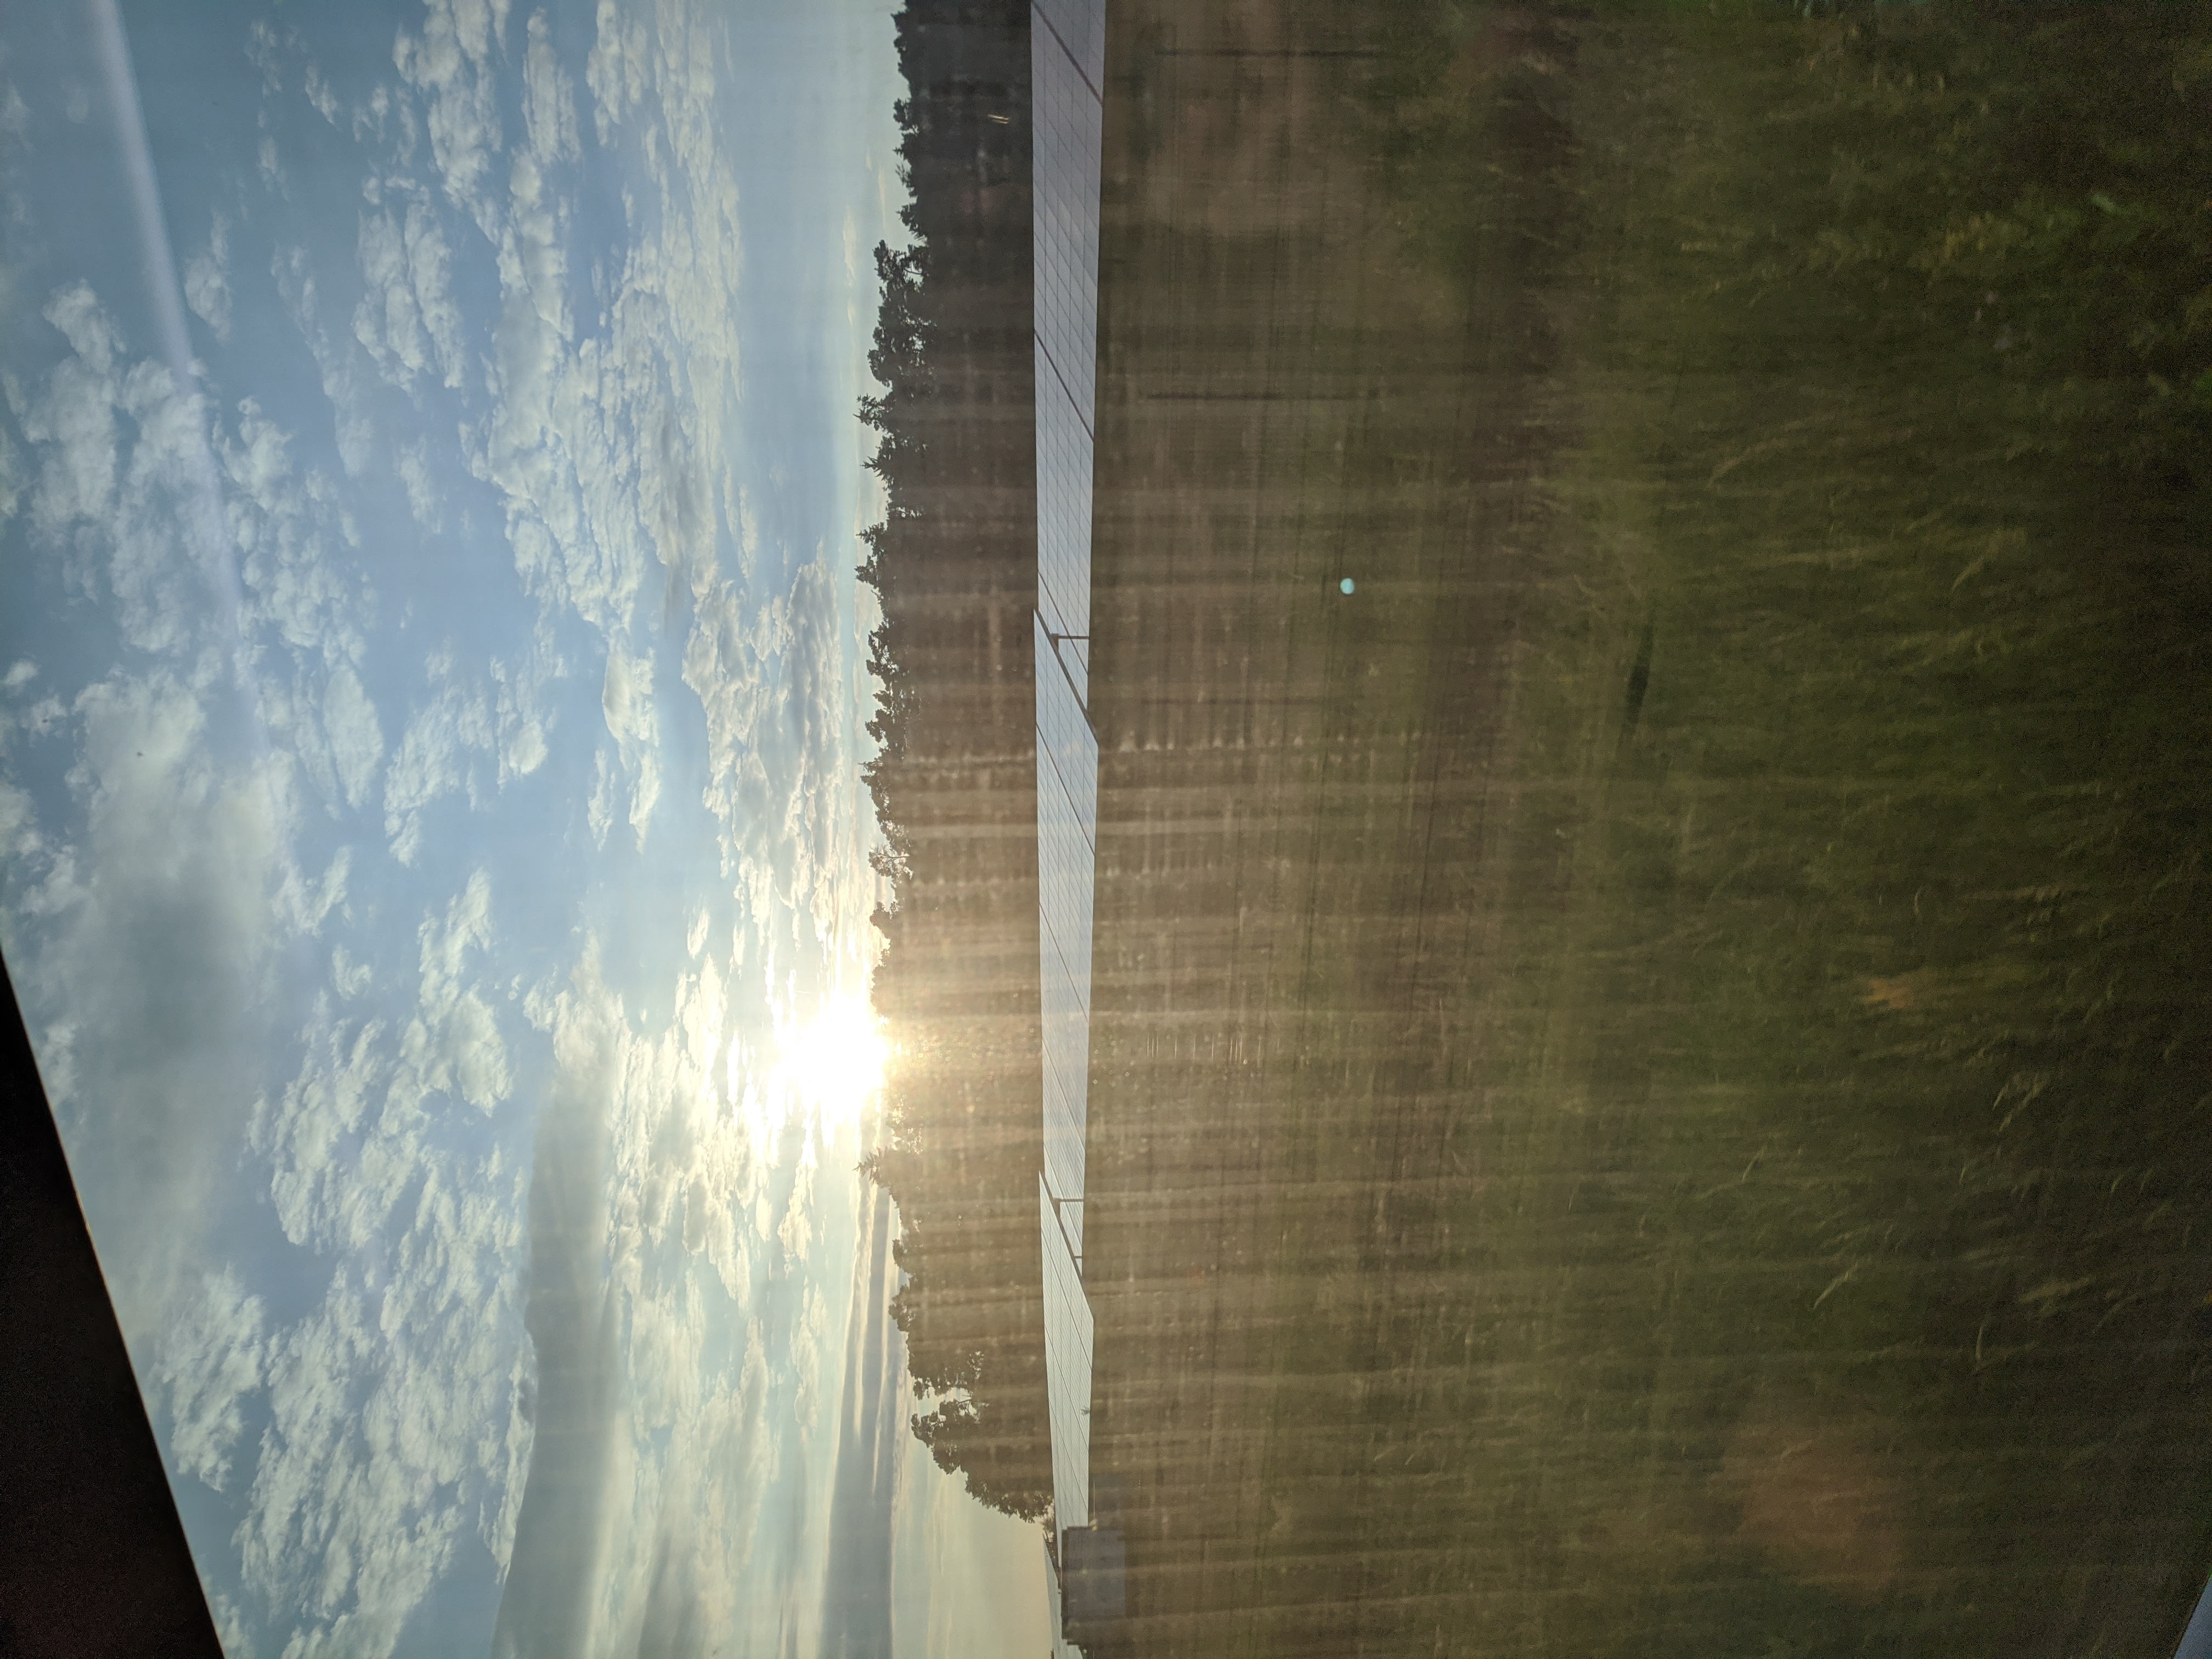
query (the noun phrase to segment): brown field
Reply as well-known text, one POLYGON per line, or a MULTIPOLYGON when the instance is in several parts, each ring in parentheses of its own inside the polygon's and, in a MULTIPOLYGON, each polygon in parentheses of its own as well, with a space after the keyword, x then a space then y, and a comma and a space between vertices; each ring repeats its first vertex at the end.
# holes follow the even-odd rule
MULTIPOLYGON (((1811 137, 1746 184, 1725 145, 1797 95, 1844 25, 1775 14, 1740 39, 1655 11, 1604 27, 1532 8, 1464 8, 1409 32, 1396 10, 1123 5, 1109 40, 1093 663, 1103 781, 1086 1267, 1098 1327, 1093 1462, 1100 1508, 1129 1538, 1131 1621, 1100 1650, 1222 1654, 2136 1654, 2169 1648, 2207 1568, 2209 1219, 2200 1192, 2206 1030, 2199 592, 2158 576, 2202 546, 2188 520, 2130 525, 2064 467, 1984 437, 2034 400, 1971 365, 1937 319, 1863 338, 1834 281, 1774 324, 1691 268, 1687 216, 1830 162, 1811 137), (2123 639, 2171 668, 2150 688, 2112 669, 2123 639)), ((1911 23, 1899 49, 1949 50, 1936 23, 1911 23)))

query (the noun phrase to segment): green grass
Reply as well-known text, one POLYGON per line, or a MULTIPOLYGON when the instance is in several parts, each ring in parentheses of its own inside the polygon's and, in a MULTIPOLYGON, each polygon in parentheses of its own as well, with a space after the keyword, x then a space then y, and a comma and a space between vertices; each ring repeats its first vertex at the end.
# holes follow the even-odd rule
MULTIPOLYGON (((1458 1571, 1547 1582, 1488 1633, 1559 1650, 1887 1652, 1907 1633, 1951 1651, 2129 1651, 2159 1642, 2212 1560, 2205 1388, 2212 1151, 2212 915, 2203 870, 2212 769, 2203 364, 2212 363, 2203 83, 2212 26, 2178 9, 1859 9, 1816 20, 1759 6, 1613 8, 1485 74, 1573 131, 1572 234, 1552 251, 1559 409, 1572 437, 1552 489, 1571 526, 1527 629, 1498 793, 1516 804, 1517 851, 1502 892, 1506 971, 1469 974, 1462 1012, 1486 1034, 1479 1088, 1439 1110, 1454 1164, 1498 1172, 1455 1207, 1438 1268, 1468 1329, 1447 1408, 1409 1381, 1449 1322, 1399 1309, 1370 1394, 1376 1435, 1437 1436, 1439 1511, 1467 1530, 1458 1571), (1597 1512, 1640 1486, 1640 1519, 1597 1512)), ((1412 258, 1473 276, 1528 182, 1499 176, 1494 116, 1456 85, 1450 35, 1482 39, 1475 8, 1367 82, 1370 148, 1412 258)), ((1322 1371, 1387 1329, 1331 1303, 1303 1316, 1304 1363, 1322 1371)), ((1334 1258, 1293 1235, 1279 1271, 1304 1297, 1334 1258)), ((1365 1519, 1387 1536, 1402 1483, 1365 1519)))

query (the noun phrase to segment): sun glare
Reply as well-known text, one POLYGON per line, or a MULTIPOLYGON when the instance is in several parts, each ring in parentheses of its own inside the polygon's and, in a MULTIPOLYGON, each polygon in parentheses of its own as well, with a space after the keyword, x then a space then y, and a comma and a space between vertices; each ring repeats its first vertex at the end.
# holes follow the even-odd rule
POLYGON ((841 994, 827 1003, 813 1019, 787 1034, 779 1043, 776 1074, 796 1103, 811 1110, 828 1129, 858 1125, 870 1101, 882 1087, 887 1050, 877 1019, 863 996, 841 994))

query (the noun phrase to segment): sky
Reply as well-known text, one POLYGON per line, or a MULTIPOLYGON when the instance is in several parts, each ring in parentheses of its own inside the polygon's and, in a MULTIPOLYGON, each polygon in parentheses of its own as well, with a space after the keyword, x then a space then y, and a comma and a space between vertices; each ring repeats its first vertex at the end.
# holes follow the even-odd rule
POLYGON ((71 0, 0 18, 0 941, 218 1628, 232 1654, 1033 1654, 1046 1643, 1039 1534, 972 1503, 912 1439, 900 1338, 884 1318, 896 1216, 853 1170, 871 1130, 872 822, 859 779, 870 699, 857 535, 878 509, 856 419, 876 303, 871 248, 898 230, 893 34, 884 3, 134 6, 71 0))

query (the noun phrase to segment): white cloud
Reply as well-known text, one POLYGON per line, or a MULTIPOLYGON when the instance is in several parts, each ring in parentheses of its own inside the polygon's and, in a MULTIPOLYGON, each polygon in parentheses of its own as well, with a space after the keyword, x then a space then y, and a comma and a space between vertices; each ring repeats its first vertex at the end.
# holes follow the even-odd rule
POLYGON ((226 517, 239 552, 245 603, 240 625, 250 634, 273 634, 294 662, 326 664, 333 676, 359 661, 366 648, 362 624, 372 605, 363 574, 333 556, 344 539, 337 486, 319 470, 295 472, 289 456, 293 436, 266 416, 255 399, 240 402, 234 432, 218 434, 218 450, 229 489, 226 517))
MULTIPOLYGON (((326 523, 337 514, 333 489, 319 473, 295 474, 289 458, 289 438, 250 398, 240 405, 235 429, 210 433, 204 405, 196 395, 179 395, 166 366, 149 360, 125 365, 116 331, 90 289, 81 283, 56 293, 45 313, 73 348, 18 411, 26 434, 38 447, 41 472, 33 496, 33 529, 83 586, 104 580, 125 639, 138 650, 179 660, 225 636, 216 629, 210 563, 228 564, 234 547, 245 602, 237 621, 248 635, 266 628, 293 653, 350 661, 362 648, 357 617, 365 599, 358 579, 343 576, 327 556, 326 523), (195 544, 227 537, 232 549, 195 544), (211 501, 222 490, 220 520, 211 501)), ((277 714, 291 712, 295 702, 278 687, 277 714)))
POLYGON ((342 664, 332 672, 322 703, 323 720, 347 800, 356 808, 364 805, 376 784, 384 754, 384 738, 375 708, 351 667, 342 664))
POLYGON ((617 767, 610 760, 606 748, 601 747, 595 754, 593 785, 587 801, 586 822, 595 848, 604 848, 606 836, 613 819, 617 767))
MULTIPOLYGON (((246 1587, 297 1625, 286 1652, 389 1654, 410 1615, 450 1565, 458 1540, 473 1531, 502 1564, 510 1547, 528 1451, 533 1371, 522 1327, 527 1172, 507 1131, 487 1150, 456 1127, 456 1106, 491 1113, 512 1091, 512 1066, 496 1017, 471 975, 493 939, 491 883, 482 872, 420 926, 416 1006, 403 1023, 343 1018, 324 1000, 302 1035, 307 1062, 280 1097, 258 1108, 250 1139, 287 1236, 336 1263, 328 1293, 308 1316, 270 1335, 261 1351, 270 1425, 258 1448, 248 1513, 235 1538, 246 1587)), ((357 966, 334 951, 333 975, 364 991, 357 966)))
POLYGON ((274 94, 282 88, 283 48, 288 43, 267 20, 257 20, 248 26, 245 55, 248 62, 261 71, 263 91, 274 94))
MULTIPOLYGON (((306 1269, 282 1294, 186 1249, 172 1302, 139 1297, 140 1328, 161 1329, 173 1457, 246 1506, 233 1544, 244 1580, 210 1601, 237 1650, 387 1652, 471 1533, 507 1565, 543 1405, 524 1325, 532 1168, 525 1141, 573 1103, 604 1131, 603 1161, 577 1189, 583 1311, 610 1317, 605 1497, 562 1525, 595 1528, 579 1646, 636 1652, 689 1628, 763 1639, 812 1628, 827 1546, 816 1503, 835 1447, 855 1185, 781 1104, 761 1109, 763 1000, 787 1012, 830 968, 852 836, 841 548, 820 551, 779 594, 792 554, 772 491, 748 501, 735 324, 744 262, 726 131, 731 45, 720 15, 602 4, 586 80, 592 133, 619 149, 629 234, 602 270, 570 270, 586 131, 542 15, 510 36, 498 7, 435 0, 394 50, 400 76, 349 112, 352 136, 379 147, 364 197, 325 204, 363 276, 325 270, 326 307, 307 248, 277 247, 269 265, 330 399, 343 477, 258 404, 204 410, 132 366, 88 292, 56 302, 73 355, 22 400, 41 424, 22 477, 27 520, 44 509, 85 591, 108 581, 130 625, 179 661, 204 652, 197 568, 172 528, 169 434, 212 448, 246 592, 240 615, 276 751, 265 761, 218 761, 184 672, 160 684, 200 720, 129 812, 164 825, 133 857, 173 860, 158 890, 220 969, 210 997, 252 999, 326 961, 330 981, 300 1030, 224 1036, 240 1053, 295 1055, 280 1073, 185 1078, 186 1098, 240 1103, 209 1142, 245 1167, 306 1269), (428 902, 420 885, 441 804, 487 810, 510 781, 598 753, 588 825, 672 836, 680 803, 663 801, 663 745, 696 742, 672 668, 707 712, 708 783, 724 866, 754 911, 731 926, 727 893, 692 908, 667 1024, 647 1030, 590 970, 524 1003, 544 1036, 515 1029, 503 988, 560 984, 558 969, 495 936, 530 900, 495 867, 428 902), (410 689, 392 670, 443 623, 375 632, 375 594, 347 550, 381 527, 363 492, 397 481, 418 525, 473 556, 502 517, 534 623, 529 645, 492 659, 468 623, 410 689), (325 845, 311 875, 289 854, 295 787, 337 817, 374 813, 404 871, 325 845), (604 739, 547 690, 567 671, 553 642, 599 669, 604 739), (261 932, 249 939, 202 924, 236 903, 261 932), (256 789, 264 824, 216 834, 256 789), (442 431, 483 488, 441 471, 442 431), (462 314, 490 265, 496 308, 462 314), (302 1316, 297 1285, 328 1275, 302 1316)), ((39 913, 15 904, 9 926, 74 939, 117 890, 84 835, 58 833, 0 779, 0 835, 33 843, 39 913)), ((106 1098, 131 1026, 58 994, 40 1006, 66 1099, 106 1098)), ((216 228, 188 280, 202 321, 230 317, 228 259, 251 221, 216 228)), ((336 95, 308 70, 308 101, 336 125, 336 95)), ((88 770, 77 797, 88 819, 106 808, 88 770)))
POLYGON ((208 246, 188 258, 184 273, 184 289, 187 304, 222 343, 228 343, 230 337, 232 297, 228 278, 228 225, 222 215, 214 216, 208 246))
POLYGON ((244 1431, 243 1405, 261 1387, 266 1319, 263 1301, 245 1291, 234 1273, 227 1269, 204 1275, 198 1293, 162 1333, 150 1370, 149 1384, 169 1413, 168 1451, 173 1468, 219 1492, 228 1484, 234 1449, 244 1431))
POLYGON ((331 981, 333 988, 340 997, 350 1000, 360 996, 370 988, 375 979, 374 969, 369 963, 356 957, 342 945, 333 947, 331 957, 331 981))
POLYGON ((609 645, 601 703, 607 729, 617 743, 623 768, 632 779, 629 821, 641 848, 659 793, 659 725, 652 695, 653 665, 650 653, 633 659, 618 642, 609 645))
POLYGON ((307 776, 331 807, 368 801, 382 756, 382 730, 354 667, 366 648, 361 623, 371 601, 359 570, 332 557, 345 518, 333 483, 319 471, 293 466, 290 438, 251 398, 238 404, 234 426, 210 429, 199 398, 179 394, 162 363, 125 361, 117 331, 89 289, 80 283, 56 293, 45 313, 73 348, 18 411, 41 466, 33 512, 34 538, 58 554, 75 586, 108 592, 111 614, 128 644, 210 684, 236 643, 257 665, 258 713, 275 736, 290 744, 307 776), (239 586, 234 635, 216 600, 234 558, 239 586))
POLYGON ((471 781, 471 757, 491 757, 496 753, 497 731, 491 706, 481 690, 469 687, 461 678, 450 649, 440 649, 429 660, 427 673, 433 689, 431 697, 416 709, 392 757, 384 782, 386 830, 393 854, 402 864, 413 864, 420 851, 425 810, 445 795, 465 790, 479 799, 488 792, 471 781))
POLYGON ((352 848, 338 848, 321 878, 309 881, 295 867, 289 868, 273 901, 276 913, 291 932, 307 936, 319 933, 331 913, 343 904, 351 872, 352 848))
POLYGON ((506 783, 534 771, 547 758, 549 718, 540 708, 544 681, 558 673, 562 665, 542 640, 520 671, 494 659, 489 665, 489 687, 473 680, 459 667, 451 646, 440 647, 425 665, 431 693, 416 709, 393 754, 384 779, 385 828, 393 854, 402 864, 413 864, 421 851, 427 810, 449 794, 464 793, 472 808, 483 810, 506 783))
POLYGON ((549 756, 548 736, 553 719, 543 706, 546 682, 566 671, 544 629, 520 671, 495 659, 489 668, 495 684, 501 786, 535 771, 549 756))
POLYGON ((463 386, 464 319, 452 289, 453 253, 432 204, 419 197, 404 200, 404 187, 374 185, 382 204, 359 216, 358 257, 365 295, 356 308, 352 332, 390 382, 408 389, 434 364, 445 386, 457 391, 463 386))
POLYGON ((193 1259, 212 1193, 225 1179, 252 1088, 249 1057, 262 1051, 261 1016, 278 949, 307 901, 286 852, 292 812, 279 763, 219 759, 199 698, 170 677, 102 680, 75 701, 76 763, 68 776, 70 821, 18 829, 5 943, 125 1330, 143 1332, 163 1322, 174 1273, 193 1259))
POLYGON ((404 236, 398 220, 388 209, 380 213, 364 213, 360 219, 359 259, 366 292, 355 313, 353 332, 389 377, 404 386, 410 383, 428 364, 428 345, 406 268, 404 236))
POLYGON ((544 163, 575 161, 579 152, 574 89, 555 58, 544 12, 533 12, 527 22, 527 46, 523 73, 523 91, 526 126, 532 152, 544 163))
POLYGON ((401 1042, 402 1068, 394 1089, 413 1090, 418 1097, 434 1091, 455 1093, 485 1113, 506 1098, 512 1084, 507 1052, 490 1008, 461 978, 465 955, 490 945, 490 884, 484 871, 473 873, 463 894, 451 904, 441 925, 434 920, 424 922, 421 933, 421 988, 419 1013, 401 1042))
POLYGON ((317 364, 324 394, 332 406, 336 441, 343 470, 349 477, 362 475, 377 452, 377 427, 349 353, 334 340, 319 319, 319 291, 305 248, 279 246, 272 255, 270 270, 281 299, 317 364))
POLYGON ((31 498, 34 527, 46 537, 58 538, 78 521, 104 522, 112 507, 118 470, 118 437, 115 409, 119 397, 113 374, 118 343, 114 331, 88 286, 81 283, 56 293, 41 314, 68 339, 74 354, 50 372, 44 397, 15 410, 27 438, 43 450, 40 478, 31 498))
POLYGON ((494 159, 504 143, 491 58, 504 15, 481 0, 430 0, 421 34, 401 32, 394 46, 394 63, 403 78, 422 95, 433 157, 450 199, 472 216, 487 238, 498 242, 500 210, 492 184, 494 159))
POLYGON ((277 1218, 291 1242, 322 1251, 356 1253, 372 1247, 416 1176, 424 1152, 417 1139, 434 1095, 456 1097, 486 1113, 506 1099, 512 1087, 511 1064, 495 1016, 464 971, 470 958, 491 943, 489 880, 480 871, 441 915, 428 917, 420 927, 416 1006, 398 1028, 373 1018, 346 1024, 325 1000, 301 1039, 307 1058, 281 1097, 258 1105, 248 1138, 252 1149, 265 1161, 277 1218))
MULTIPOLYGON (((499 125, 484 97, 495 46, 483 9, 438 4, 396 52, 404 78, 427 100, 440 185, 495 244, 501 299, 489 346, 489 416, 462 428, 470 470, 501 494, 518 576, 545 611, 574 611, 606 641, 605 708, 629 797, 617 804, 596 788, 586 814, 596 842, 617 814, 642 839, 658 803, 659 720, 636 635, 638 598, 656 563, 669 590, 668 619, 688 595, 695 625, 683 648, 683 678, 706 709, 711 754, 706 801, 720 819, 724 869, 774 872, 768 888, 820 939, 855 937, 870 905, 844 746, 854 652, 838 618, 842 547, 801 567, 794 592, 769 603, 716 570, 718 543, 731 544, 743 579, 760 550, 761 530, 738 476, 739 384, 735 329, 743 263, 737 190, 716 106, 719 22, 680 10, 601 11, 586 71, 595 134, 619 149, 637 183, 629 248, 609 276, 600 329, 577 338, 567 259, 579 143, 574 90, 555 57, 544 17, 532 15, 521 58, 524 143, 507 155, 504 193, 493 187, 499 125)), ((424 361, 399 290, 398 232, 386 224, 363 233, 363 266, 372 273, 361 337, 404 380, 424 361)), ((386 796, 395 848, 411 853, 410 809, 386 796)), ((428 768, 398 797, 409 801, 429 787, 428 768)))
POLYGON ((258 1103, 248 1134, 249 1147, 267 1162, 270 1193, 280 1225, 292 1243, 323 1250, 359 1247, 382 1225, 396 1197, 389 1187, 371 1191, 359 1179, 371 1166, 390 1177, 398 1169, 393 1159, 357 1160, 356 1150, 367 1111, 388 1082, 393 1066, 384 1023, 372 1019, 349 1026, 338 1024, 328 1006, 319 1004, 313 1023, 301 1037, 307 1055, 301 1072, 276 1101, 258 1103))
POLYGON ((834 579, 823 550, 798 573, 789 605, 789 640, 784 653, 781 712, 792 741, 792 775, 778 846, 791 858, 793 902, 813 922, 817 939, 830 941, 852 927, 864 877, 863 827, 858 815, 857 758, 846 749, 846 728, 854 693, 851 667, 854 653, 839 625, 834 579))
POLYGON ((0 432, 0 526, 3 526, 15 515, 27 482, 23 471, 23 463, 19 451, 4 432, 0 432))
POLYGON ((314 64, 309 63, 304 70, 304 92, 309 102, 328 124, 335 127, 338 125, 339 105, 334 92, 314 64))
POLYGON ((286 1655, 392 1653, 406 1620, 450 1564, 459 1537, 474 1530, 502 1560, 507 1546, 515 1438, 526 1449, 529 1367, 518 1339, 521 1185, 499 1170, 427 1160, 415 1208, 380 1260, 344 1261, 315 1312, 270 1340, 266 1368, 270 1426, 261 1440, 248 1516, 235 1538, 246 1587, 296 1620, 286 1655))
POLYGON ((432 474, 427 440, 419 439, 401 447, 396 466, 407 497, 411 514, 423 530, 434 533, 443 527, 438 489, 432 474))
POLYGON ((724 873, 734 872, 744 850, 763 843, 757 831, 769 817, 769 781, 758 750, 775 697, 769 663, 780 647, 786 626, 781 608, 750 606, 737 585, 725 582, 708 593, 697 607, 696 620, 685 647, 684 680, 701 702, 707 724, 708 778, 706 799, 717 817, 724 873))
POLYGON ((625 16, 612 0, 599 0, 595 21, 594 42, 586 60, 586 83, 592 95, 596 137, 603 147, 611 144, 614 131, 644 98, 647 70, 647 27, 641 8, 625 16))

